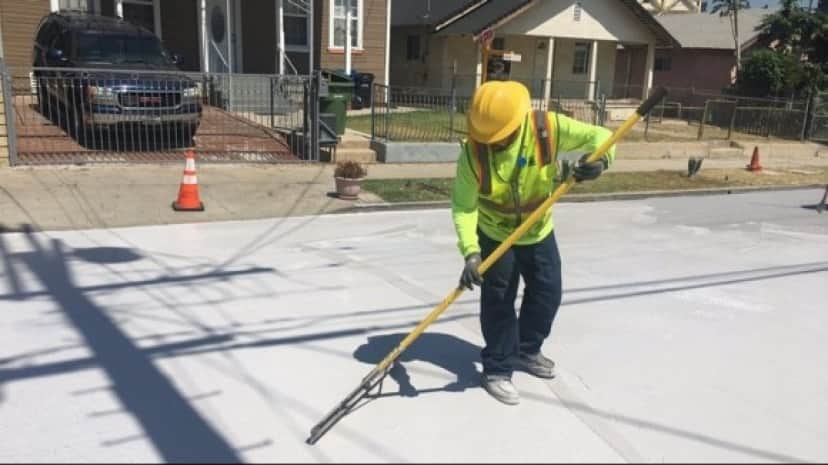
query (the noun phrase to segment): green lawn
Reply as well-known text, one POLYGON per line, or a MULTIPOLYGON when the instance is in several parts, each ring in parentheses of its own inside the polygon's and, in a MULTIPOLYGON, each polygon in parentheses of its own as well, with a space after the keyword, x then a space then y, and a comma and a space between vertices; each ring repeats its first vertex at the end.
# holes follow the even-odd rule
MULTIPOLYGON (((572 194, 599 194, 620 192, 676 190, 756 186, 803 185, 820 184, 828 182, 828 168, 823 167, 768 171, 758 174, 739 169, 711 169, 707 170, 703 167, 696 177, 689 179, 685 172, 666 171, 623 173, 606 173, 596 181, 576 184, 570 192, 572 194)), ((422 179, 369 179, 364 182, 362 188, 377 195, 387 202, 438 201, 450 199, 453 179, 449 178, 426 178, 422 179)))
MULTIPOLYGON (((377 133, 381 138, 385 131, 386 119, 389 130, 389 139, 393 141, 404 141, 453 142, 465 137, 466 131, 466 114, 431 111, 411 111, 409 112, 393 112, 388 115, 377 113, 375 122, 377 133)), ((353 115, 347 117, 347 127, 367 134, 371 134, 371 115, 353 115)))

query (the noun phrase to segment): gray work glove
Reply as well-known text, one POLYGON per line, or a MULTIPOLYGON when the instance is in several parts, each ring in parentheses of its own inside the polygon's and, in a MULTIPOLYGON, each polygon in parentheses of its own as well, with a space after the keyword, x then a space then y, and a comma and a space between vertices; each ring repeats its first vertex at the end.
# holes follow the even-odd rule
POLYGON ((482 277, 478 270, 479 267, 482 262, 482 258, 480 253, 475 252, 468 255, 465 260, 465 265, 460 280, 460 285, 470 290, 473 290, 473 285, 482 285, 483 278, 482 277))
POLYGON ((581 182, 587 180, 593 180, 599 177, 606 168, 607 170, 609 163, 607 157, 604 156, 596 162, 586 163, 586 160, 589 156, 589 154, 585 154, 580 159, 574 168, 573 173, 576 182, 581 182))

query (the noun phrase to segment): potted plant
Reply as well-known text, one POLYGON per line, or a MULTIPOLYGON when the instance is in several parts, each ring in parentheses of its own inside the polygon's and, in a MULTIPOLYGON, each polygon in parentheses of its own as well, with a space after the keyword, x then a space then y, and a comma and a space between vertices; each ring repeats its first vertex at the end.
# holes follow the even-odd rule
POLYGON ((334 172, 334 176, 336 185, 336 190, 339 198, 346 200, 356 200, 361 189, 361 183, 367 174, 367 170, 358 162, 350 160, 338 162, 334 172))

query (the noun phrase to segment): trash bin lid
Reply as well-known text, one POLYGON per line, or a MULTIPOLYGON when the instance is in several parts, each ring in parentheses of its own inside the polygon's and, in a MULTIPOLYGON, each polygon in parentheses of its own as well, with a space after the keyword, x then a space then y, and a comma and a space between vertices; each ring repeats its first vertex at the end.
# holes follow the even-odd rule
POLYGON ((341 82, 350 83, 353 81, 351 77, 340 70, 323 69, 321 72, 323 76, 333 83, 334 82, 341 82))

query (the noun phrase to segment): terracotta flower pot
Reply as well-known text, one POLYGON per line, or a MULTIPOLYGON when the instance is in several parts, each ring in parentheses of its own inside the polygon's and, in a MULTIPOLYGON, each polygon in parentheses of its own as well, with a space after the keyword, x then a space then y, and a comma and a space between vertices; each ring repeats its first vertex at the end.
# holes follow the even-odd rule
POLYGON ((361 190, 361 183, 364 178, 356 178, 358 179, 349 178, 335 177, 336 189, 339 198, 345 200, 356 200, 361 190))

